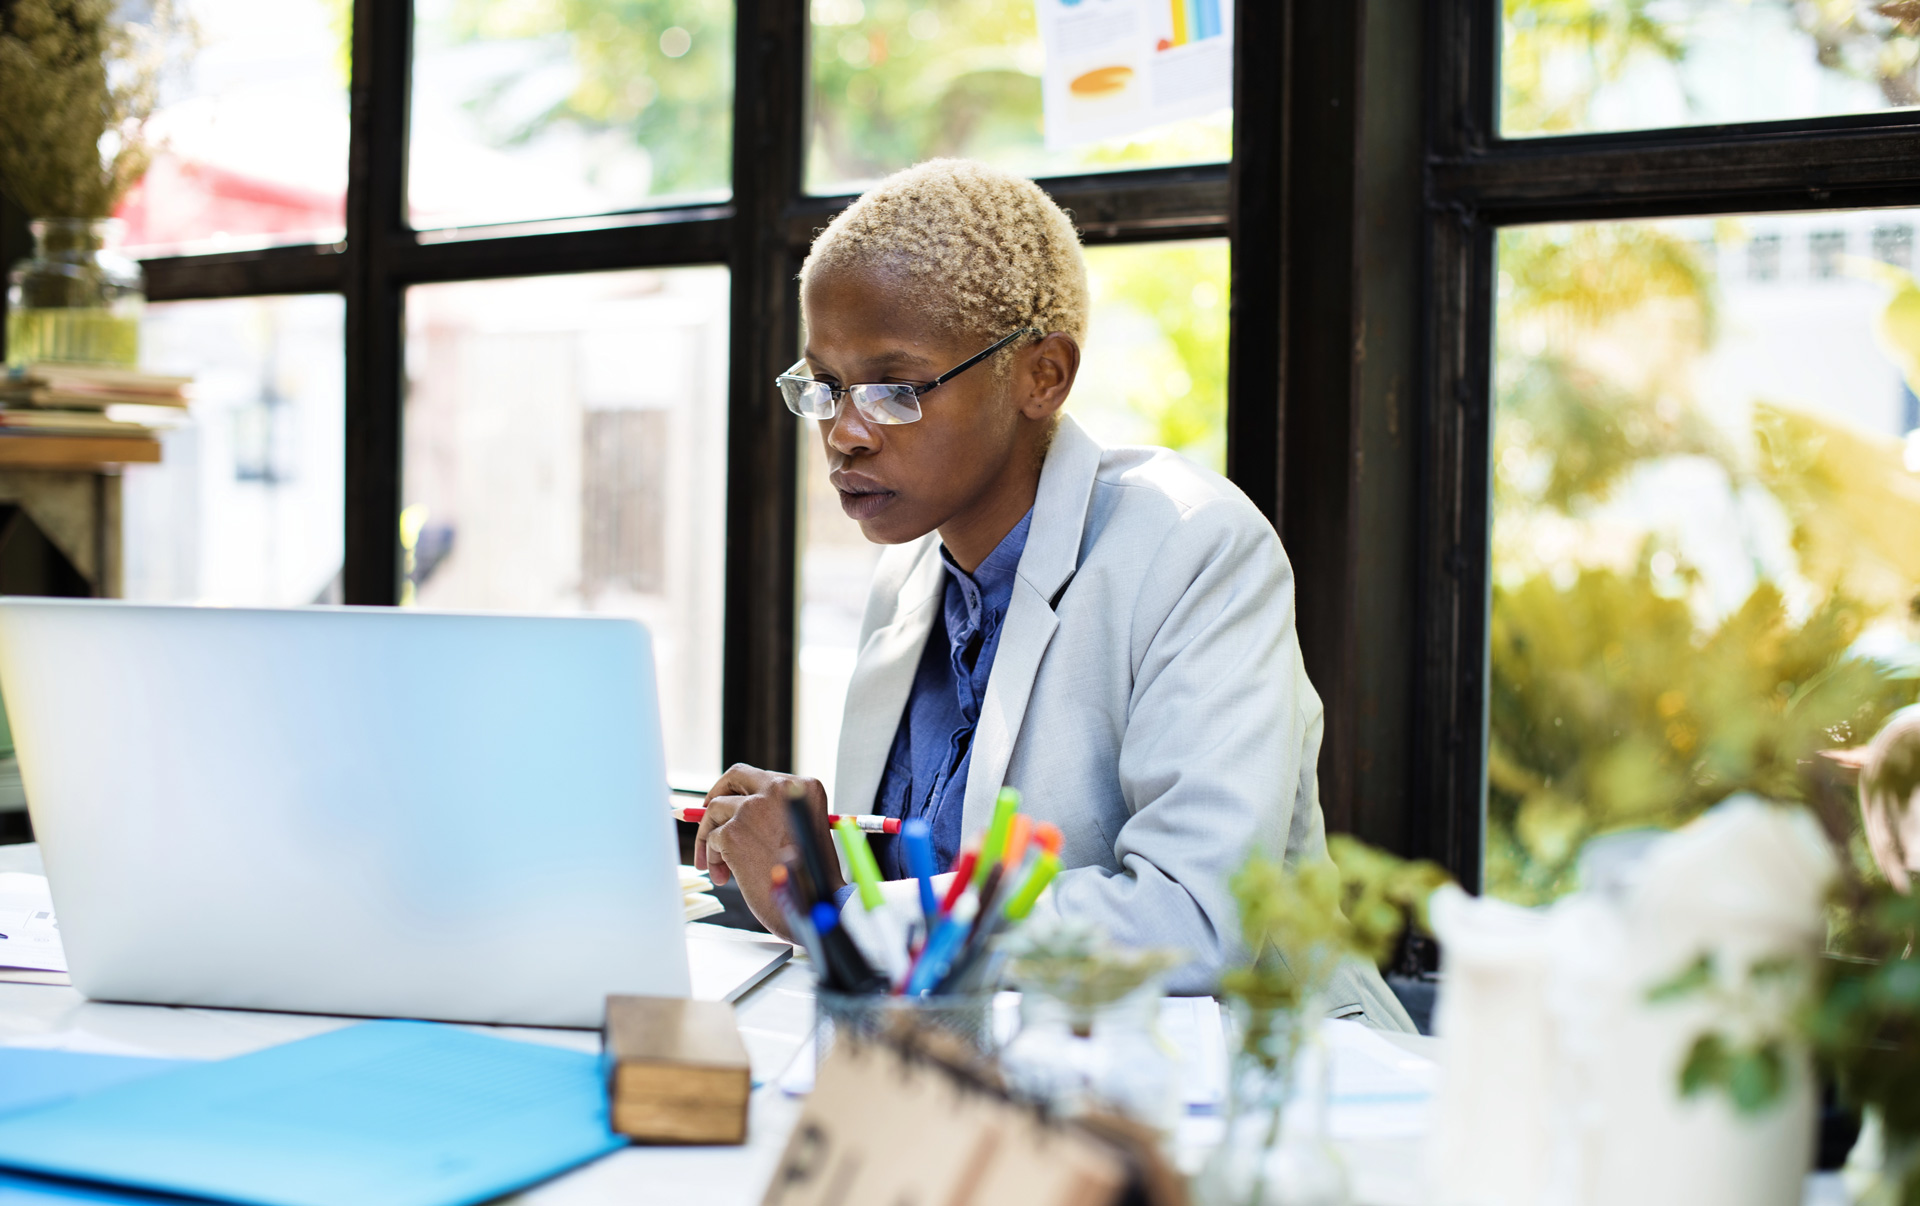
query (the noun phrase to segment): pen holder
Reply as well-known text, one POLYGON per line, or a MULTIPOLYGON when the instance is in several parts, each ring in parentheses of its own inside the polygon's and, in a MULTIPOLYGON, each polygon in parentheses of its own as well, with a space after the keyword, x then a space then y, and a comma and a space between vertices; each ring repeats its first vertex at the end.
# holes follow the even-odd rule
POLYGON ((872 1042, 913 1043, 922 1039, 955 1046, 972 1055, 991 1057, 996 1049, 994 993, 915 997, 880 994, 846 994, 823 990, 816 992, 815 1051, 817 1063, 825 1060, 839 1037, 846 1035, 872 1042))

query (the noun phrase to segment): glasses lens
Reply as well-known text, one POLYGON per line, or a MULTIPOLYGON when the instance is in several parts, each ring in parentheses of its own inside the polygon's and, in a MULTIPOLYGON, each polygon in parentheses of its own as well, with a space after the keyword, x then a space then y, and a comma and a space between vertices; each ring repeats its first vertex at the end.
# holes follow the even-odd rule
POLYGON ((776 380, 789 411, 798 416, 810 419, 829 419, 833 417, 836 409, 831 389, 825 384, 803 377, 784 375, 776 380))
POLYGON ((850 387, 849 393, 861 414, 875 424, 892 425, 912 423, 922 418, 919 399, 911 386, 884 384, 864 384, 850 387))

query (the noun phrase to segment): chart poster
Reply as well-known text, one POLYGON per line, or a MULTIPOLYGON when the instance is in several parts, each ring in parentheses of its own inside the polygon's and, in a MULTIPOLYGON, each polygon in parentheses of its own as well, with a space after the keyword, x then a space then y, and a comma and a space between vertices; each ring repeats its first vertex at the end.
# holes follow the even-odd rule
POLYGON ((1231 106, 1233 73, 1233 0, 1034 0, 1045 52, 1043 83, 1045 139, 1048 150, 1064 150, 1095 141, 1134 134, 1164 123, 1208 115, 1231 106))

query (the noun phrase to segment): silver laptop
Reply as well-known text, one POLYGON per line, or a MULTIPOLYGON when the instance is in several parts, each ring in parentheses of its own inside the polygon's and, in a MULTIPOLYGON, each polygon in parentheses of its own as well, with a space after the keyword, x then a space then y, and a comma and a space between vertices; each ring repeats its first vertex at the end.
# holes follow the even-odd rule
POLYGON ((593 618, 520 618, 369 608, 261 610, 0 599, 0 681, 75 987, 103 1000, 536 1025, 598 1027, 608 993, 687 996, 691 984, 648 632, 638 622, 593 618))

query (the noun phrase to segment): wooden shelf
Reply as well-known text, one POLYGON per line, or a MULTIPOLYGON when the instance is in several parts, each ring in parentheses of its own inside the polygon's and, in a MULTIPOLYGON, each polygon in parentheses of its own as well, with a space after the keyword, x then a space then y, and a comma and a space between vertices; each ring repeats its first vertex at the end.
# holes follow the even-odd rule
POLYGON ((145 437, 37 435, 0 435, 0 469, 96 470, 110 466, 132 463, 157 463, 161 461, 161 445, 158 439, 145 437))

